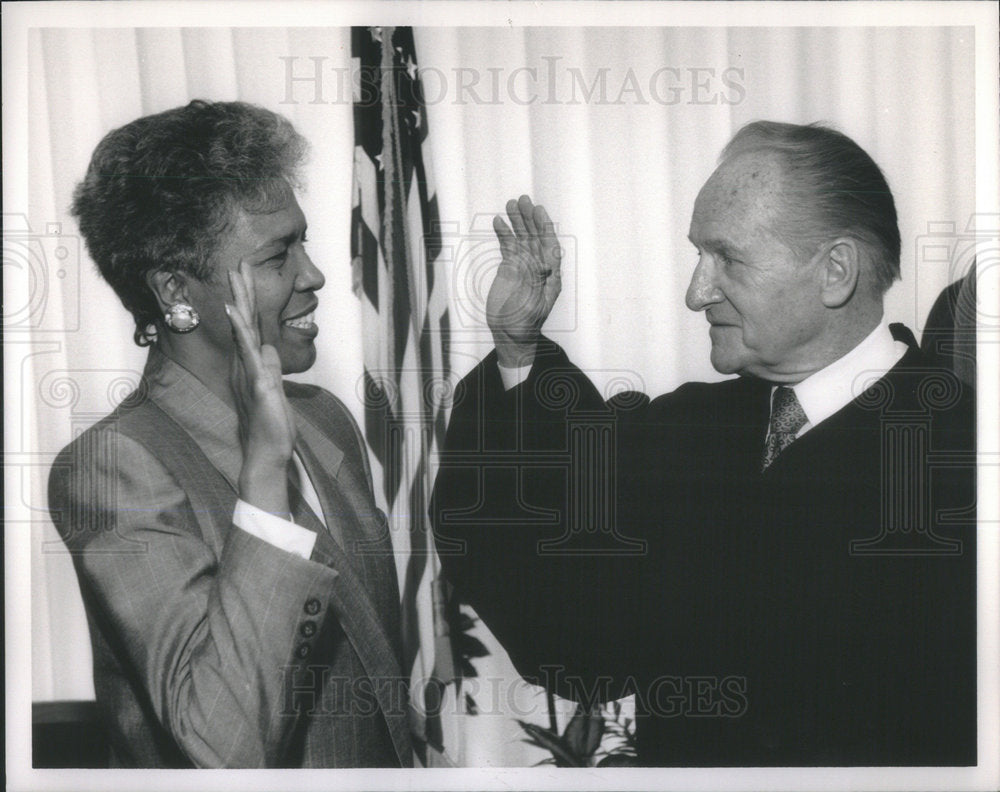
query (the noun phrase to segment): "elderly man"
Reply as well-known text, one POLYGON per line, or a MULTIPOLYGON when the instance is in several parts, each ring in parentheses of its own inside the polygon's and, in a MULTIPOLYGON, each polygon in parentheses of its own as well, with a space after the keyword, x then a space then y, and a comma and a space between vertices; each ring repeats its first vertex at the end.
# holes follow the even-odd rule
POLYGON ((398 767, 412 764, 405 679, 400 670, 399 590, 384 516, 375 505, 364 442, 346 406, 321 388, 282 381, 282 375, 306 371, 315 361, 315 311, 325 278, 306 252, 306 220, 292 190, 306 143, 285 118, 243 102, 194 102, 114 129, 99 143, 73 203, 91 256, 136 323, 135 340, 150 350, 140 387, 115 411, 64 449, 53 465, 48 495, 53 519, 74 559, 91 629, 97 701, 111 736, 112 764, 129 767, 398 767))
POLYGON ((585 702, 636 695, 638 760, 647 765, 960 765, 976 763, 975 541, 972 394, 949 372, 929 368, 907 328, 883 323, 882 295, 899 275, 900 240, 892 195, 877 165, 852 140, 828 128, 759 122, 739 131, 695 202, 689 236, 699 255, 687 295, 688 308, 707 314, 715 370, 740 376, 715 384, 689 383, 656 400, 628 393, 605 404, 593 385, 540 330, 559 292, 559 249, 548 214, 525 197, 507 206, 510 225, 495 219, 503 259, 486 306, 497 349, 470 373, 458 391, 432 509, 446 572, 507 649, 523 675, 585 702))

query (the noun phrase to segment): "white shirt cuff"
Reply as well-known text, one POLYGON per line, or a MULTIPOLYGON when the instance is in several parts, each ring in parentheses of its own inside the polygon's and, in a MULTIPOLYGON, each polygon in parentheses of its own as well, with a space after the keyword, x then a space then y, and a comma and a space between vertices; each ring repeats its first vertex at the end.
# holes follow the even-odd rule
POLYGON ((509 391, 526 380, 532 368, 532 364, 520 367, 510 368, 504 366, 498 363, 498 368, 505 391, 509 391))
POLYGON ((317 534, 290 521, 259 509, 243 501, 238 499, 234 509, 233 522, 240 529, 274 546, 308 560, 311 557, 317 534))

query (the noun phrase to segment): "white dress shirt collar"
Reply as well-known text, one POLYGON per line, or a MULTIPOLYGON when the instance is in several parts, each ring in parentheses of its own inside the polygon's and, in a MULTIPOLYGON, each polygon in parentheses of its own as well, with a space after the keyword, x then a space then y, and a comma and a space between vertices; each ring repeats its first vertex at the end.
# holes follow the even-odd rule
POLYGON ((842 357, 792 387, 808 421, 798 432, 800 436, 847 405, 898 363, 908 349, 907 344, 894 339, 887 323, 883 320, 864 340, 842 357))

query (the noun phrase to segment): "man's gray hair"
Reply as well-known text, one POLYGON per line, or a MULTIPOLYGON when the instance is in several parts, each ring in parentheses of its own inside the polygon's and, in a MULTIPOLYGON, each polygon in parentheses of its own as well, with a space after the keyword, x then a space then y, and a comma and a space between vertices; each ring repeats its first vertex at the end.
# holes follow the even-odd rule
POLYGON ((821 244, 839 236, 849 236, 860 242, 869 255, 873 285, 881 296, 900 275, 900 236, 893 197, 882 171, 865 151, 846 135, 820 124, 800 125, 757 120, 742 127, 722 152, 720 163, 746 152, 774 152, 780 155, 787 181, 784 199, 785 215, 778 233, 796 253, 803 257, 812 255, 821 244))

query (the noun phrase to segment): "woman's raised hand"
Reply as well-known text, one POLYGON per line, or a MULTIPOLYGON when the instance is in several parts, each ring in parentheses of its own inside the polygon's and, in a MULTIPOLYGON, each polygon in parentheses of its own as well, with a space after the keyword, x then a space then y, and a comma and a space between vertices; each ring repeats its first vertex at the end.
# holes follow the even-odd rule
POLYGON ((239 418, 243 460, 239 486, 241 499, 265 511, 284 515, 288 514, 287 467, 296 439, 294 414, 284 394, 280 359, 274 345, 261 344, 252 269, 249 264, 241 261, 238 271, 228 270, 235 304, 225 306, 235 335, 236 349, 231 368, 231 382, 239 418))

